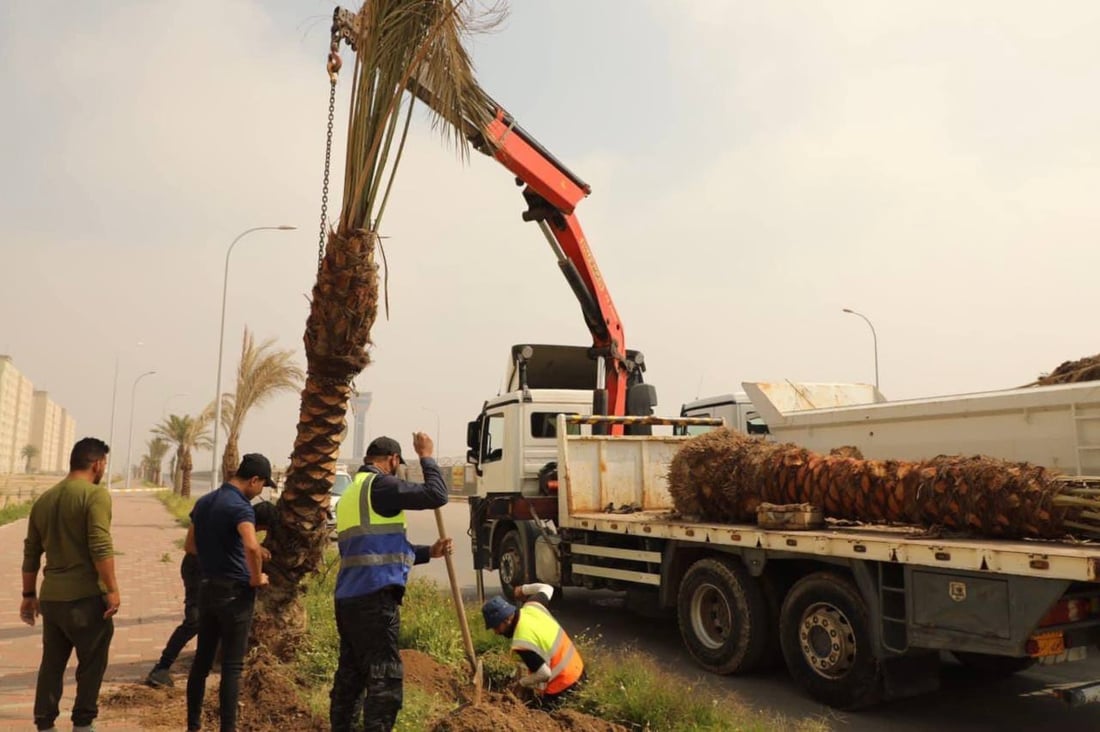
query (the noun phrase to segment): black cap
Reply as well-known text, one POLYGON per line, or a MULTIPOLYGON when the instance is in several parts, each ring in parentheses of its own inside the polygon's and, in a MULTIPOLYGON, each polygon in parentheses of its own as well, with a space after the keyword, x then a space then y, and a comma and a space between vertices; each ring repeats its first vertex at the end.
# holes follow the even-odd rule
POLYGON ((272 468, 269 460, 261 454, 255 453, 250 453, 243 456, 239 467, 236 472, 236 477, 243 479, 248 479, 256 477, 264 479, 264 485, 273 488, 277 486, 272 479, 272 468))
POLYGON ((404 460, 401 456, 401 446, 396 440, 383 436, 375 439, 369 444, 366 454, 366 458, 387 456, 394 455, 398 456, 401 464, 405 464, 404 460))

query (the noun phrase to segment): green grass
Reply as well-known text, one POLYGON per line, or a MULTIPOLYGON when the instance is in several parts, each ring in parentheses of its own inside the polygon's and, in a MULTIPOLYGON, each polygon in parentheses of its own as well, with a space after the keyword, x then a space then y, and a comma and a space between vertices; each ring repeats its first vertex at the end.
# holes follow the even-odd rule
POLYGON ((186 528, 190 527, 190 522, 189 515, 196 499, 190 498, 184 498, 175 494, 169 490, 165 490, 155 494, 156 498, 162 502, 168 510, 175 518, 181 527, 186 528))
POLYGON ((30 514, 31 508, 34 500, 17 503, 9 504, 0 510, 0 525, 4 525, 26 517, 30 514))
MULTIPOLYGON (((824 732, 830 728, 822 719, 793 720, 767 711, 757 710, 687 683, 661 670, 659 661, 637 650, 616 651, 601 648, 599 639, 581 635, 574 638, 586 663, 589 680, 568 706, 643 732, 714 732, 736 730, 750 731, 824 732)), ((327 716, 329 691, 336 667, 339 643, 333 611, 333 595, 339 559, 333 549, 325 553, 325 570, 308 583, 304 600, 308 614, 308 641, 298 660, 298 670, 306 682, 307 703, 318 715, 327 716)), ((449 596, 435 582, 414 578, 408 585, 403 604, 399 646, 419 650, 454 668, 457 674, 468 674, 461 634, 449 596)), ((488 676, 488 689, 502 689, 514 679, 516 663, 509 650, 509 641, 484 628, 478 607, 466 606, 474 646, 488 676)), ((406 685, 404 706, 395 729, 404 732, 428 729, 430 724, 452 708, 452 703, 406 685)))

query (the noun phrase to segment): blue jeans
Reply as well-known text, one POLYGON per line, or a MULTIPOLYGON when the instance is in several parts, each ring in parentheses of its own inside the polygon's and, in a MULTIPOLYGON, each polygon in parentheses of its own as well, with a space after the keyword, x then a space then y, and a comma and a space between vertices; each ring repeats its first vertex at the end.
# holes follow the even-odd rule
POLYGON ((219 641, 222 647, 221 676, 219 690, 220 729, 224 732, 233 732, 236 728, 237 706, 239 694, 239 683, 248 642, 255 601, 255 590, 244 583, 205 578, 201 583, 199 599, 198 648, 187 682, 187 721, 189 730, 200 730, 206 680, 212 667, 219 641))

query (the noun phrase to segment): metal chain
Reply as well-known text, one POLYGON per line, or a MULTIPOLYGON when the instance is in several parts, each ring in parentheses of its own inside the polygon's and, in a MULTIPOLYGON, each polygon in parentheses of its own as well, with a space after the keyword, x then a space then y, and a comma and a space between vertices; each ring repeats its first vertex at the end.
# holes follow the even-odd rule
POLYGON ((337 80, 341 64, 341 60, 338 54, 339 44, 339 38, 334 28, 327 65, 330 82, 330 94, 328 108, 326 142, 321 207, 318 253, 318 272, 323 262, 328 226, 327 216, 332 144, 333 138, 334 114, 337 80))

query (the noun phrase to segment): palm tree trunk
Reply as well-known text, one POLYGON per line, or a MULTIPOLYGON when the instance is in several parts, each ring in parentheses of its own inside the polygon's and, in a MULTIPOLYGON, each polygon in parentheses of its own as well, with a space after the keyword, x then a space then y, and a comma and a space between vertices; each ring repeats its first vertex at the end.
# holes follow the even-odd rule
POLYGON ((923 461, 871 460, 816 454, 792 444, 778 444, 721 429, 688 440, 669 464, 669 489, 678 512, 717 522, 754 522, 759 504, 810 504, 822 509, 826 518, 943 527, 987 537, 1053 539, 1069 534, 1068 525, 1079 522, 1080 510, 1055 500, 1062 488, 1045 468, 982 457, 941 456, 923 461))
MULTIPOLYGON (((185 498, 189 498, 191 494, 191 474, 193 466, 191 451, 188 449, 183 451, 179 463, 179 468, 181 472, 181 486, 180 495, 185 498)), ((217 488, 217 486, 212 487, 217 488)))
POLYGON ((298 598, 298 586, 305 576, 318 570, 328 540, 326 522, 329 497, 341 443, 346 433, 346 415, 351 392, 351 380, 369 364, 370 330, 376 318, 378 294, 377 266, 373 260, 377 233, 370 230, 347 237, 331 231, 314 290, 304 339, 308 366, 302 396, 297 434, 284 489, 278 502, 282 523, 265 541, 273 557, 268 573, 272 585, 259 596, 255 637, 282 659, 289 658, 305 627, 306 618, 298 598))
POLYGON ((223 454, 222 461, 222 480, 227 481, 233 476, 240 462, 239 448, 238 444, 239 438, 238 434, 231 432, 227 435, 227 440, 223 454))

